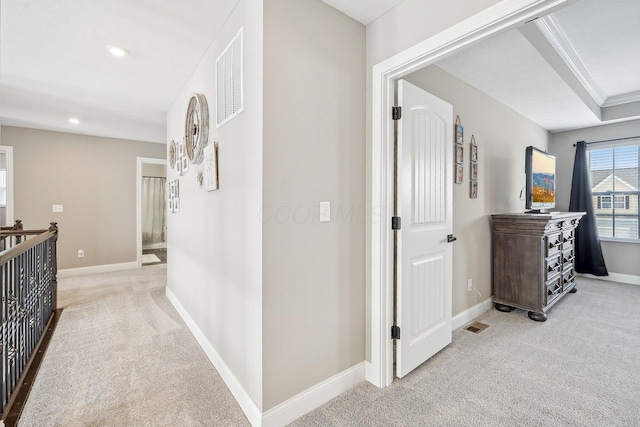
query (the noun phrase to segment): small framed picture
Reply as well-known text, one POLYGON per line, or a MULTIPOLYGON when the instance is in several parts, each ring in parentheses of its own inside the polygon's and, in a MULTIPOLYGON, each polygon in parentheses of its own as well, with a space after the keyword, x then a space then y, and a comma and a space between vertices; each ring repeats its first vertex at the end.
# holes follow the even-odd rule
POLYGON ((473 135, 472 136, 470 146, 470 160, 473 162, 477 162, 478 158, 478 148, 475 142, 475 139, 473 135))
POLYGON ((204 161, 203 159, 204 167, 204 189, 207 191, 213 191, 219 189, 218 172, 218 143, 215 142, 204 147, 204 161))
POLYGON ((174 213, 174 198, 172 197, 171 196, 168 200, 168 210, 170 213, 174 213))
POLYGON ((463 165, 461 164, 456 164, 455 169, 456 172, 455 177, 455 183, 457 184, 461 184, 463 181, 463 165))
POLYGON ((474 181, 477 180, 478 170, 478 166, 477 162, 472 161, 470 165, 470 179, 474 181))
POLYGON ((463 146, 461 145, 457 145, 456 143, 456 163, 458 164, 462 164, 463 162, 463 146))
POLYGON ((471 182, 470 180, 470 197, 471 199, 475 199, 477 198, 478 190, 478 185, 476 180, 472 180, 471 182))
POLYGON ((460 117, 458 116, 456 117, 455 128, 455 143, 459 145, 463 145, 463 137, 464 129, 462 125, 461 124, 460 117))
POLYGON ((175 198, 174 201, 174 212, 179 212, 180 210, 180 198, 175 198))
POLYGON ((175 181, 174 179, 175 193, 175 197, 179 197, 180 195, 179 185, 179 181, 177 178, 175 181))

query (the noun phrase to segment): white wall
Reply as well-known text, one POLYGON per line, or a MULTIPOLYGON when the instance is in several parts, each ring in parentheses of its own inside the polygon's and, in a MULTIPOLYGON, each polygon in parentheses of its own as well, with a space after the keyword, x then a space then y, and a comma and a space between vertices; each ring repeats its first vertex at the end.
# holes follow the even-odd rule
POLYGON ((492 283, 491 230, 490 215, 494 213, 505 213, 522 212, 525 208, 524 199, 520 200, 520 192, 524 186, 525 148, 531 144, 546 151, 550 134, 544 129, 475 88, 452 76, 436 66, 431 66, 406 77, 407 80, 453 105, 454 117, 459 115, 464 129, 464 178, 462 184, 454 184, 454 205, 453 231, 457 238, 453 248, 453 316, 492 296, 492 283), (469 198, 469 145, 472 133, 478 146, 478 199, 469 198), (475 292, 467 292, 467 279, 472 279, 482 298, 475 292))
POLYGON ((262 200, 262 165, 263 93, 262 80, 263 58, 263 0, 241 0, 211 45, 198 67, 169 110, 167 117, 167 139, 180 139, 184 134, 184 121, 189 97, 195 92, 204 94, 208 101, 210 117, 210 142, 219 141, 219 191, 207 192, 196 186, 195 171, 203 165, 193 166, 185 176, 178 177, 175 169, 168 168, 167 180, 180 179, 181 212, 168 215, 168 260, 167 273, 168 287, 258 409, 262 409, 262 225, 260 219, 262 200), (217 130, 215 124, 215 59, 244 25, 244 112, 217 130))
MULTIPOLYGON (((550 153, 556 156, 557 170, 557 210, 567 210, 569 205, 575 150, 573 144, 579 141, 598 141, 619 138, 631 137, 640 135, 640 120, 611 124, 571 131, 556 133, 552 135, 549 149, 550 153)), ((636 276, 640 276, 640 244, 620 242, 602 241, 601 243, 606 265, 609 273, 613 273, 636 276)))
POLYGON ((388 58, 429 38, 501 1, 499 0, 458 0, 454 2, 450 0, 404 0, 394 8, 371 23, 366 27, 367 45, 367 64, 368 68, 388 58))
POLYGON ((264 205, 263 225, 264 409, 268 409, 323 381, 363 361, 365 354, 365 27, 318 0, 267 0, 265 4, 264 205), (319 223, 319 204, 322 200, 331 202, 331 221, 319 223))

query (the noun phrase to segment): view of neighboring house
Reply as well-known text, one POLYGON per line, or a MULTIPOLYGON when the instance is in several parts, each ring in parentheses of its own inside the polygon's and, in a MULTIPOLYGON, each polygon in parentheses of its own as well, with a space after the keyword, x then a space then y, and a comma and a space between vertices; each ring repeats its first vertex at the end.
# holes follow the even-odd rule
POLYGON ((600 237, 629 239, 638 238, 639 226, 639 212, 638 208, 639 196, 638 184, 639 180, 638 157, 638 151, 637 146, 617 148, 614 155, 613 149, 591 150, 591 180, 594 205, 600 237))

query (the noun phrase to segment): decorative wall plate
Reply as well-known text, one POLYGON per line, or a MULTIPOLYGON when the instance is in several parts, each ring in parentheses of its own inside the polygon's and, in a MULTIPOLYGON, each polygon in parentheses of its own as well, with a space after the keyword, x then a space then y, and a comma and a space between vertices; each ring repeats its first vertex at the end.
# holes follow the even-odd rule
POLYGON ((177 154, 176 143, 172 140, 169 145, 168 159, 170 167, 173 169, 175 167, 177 154))
POLYGON ((209 129, 209 120, 208 105, 205 96, 201 94, 193 94, 189 102, 185 122, 185 140, 187 156, 192 163, 197 164, 201 163, 203 159, 203 147, 207 144, 209 129))

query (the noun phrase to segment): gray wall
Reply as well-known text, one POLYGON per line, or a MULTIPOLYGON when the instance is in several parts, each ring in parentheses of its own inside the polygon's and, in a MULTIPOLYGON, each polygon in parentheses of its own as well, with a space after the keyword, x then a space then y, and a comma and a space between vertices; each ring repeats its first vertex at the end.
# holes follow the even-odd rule
POLYGON ((58 222, 60 233, 58 244, 58 268, 63 269, 123 263, 136 261, 136 157, 165 158, 166 145, 160 144, 2 126, 2 143, 13 147, 14 165, 14 218, 22 220, 26 229, 37 229, 48 228, 50 221, 58 222), (61 213, 52 213, 52 204, 61 204, 65 210, 61 213), (82 260, 76 256, 79 248, 85 249, 85 256, 82 260))
POLYGON ((263 230, 264 406, 265 410, 363 361, 365 357, 365 79, 365 27, 318 0, 271 0, 265 2, 264 195, 263 230), (318 210, 320 201, 331 201, 331 221, 320 223, 318 210))
MULTIPOLYGON (((640 135, 640 120, 624 122, 553 134, 549 148, 550 153, 556 156, 557 170, 557 210, 567 210, 569 205, 575 150, 573 144, 578 141, 595 141, 636 136, 640 135)), ((609 272, 636 276, 640 276, 640 244, 625 242, 602 241, 602 247, 606 265, 609 272)))
POLYGON ((525 148, 531 144, 546 151, 549 135, 547 131, 499 102, 447 73, 436 66, 431 66, 406 77, 407 80, 453 105, 455 118, 459 114, 464 130, 464 179, 462 184, 454 184, 453 217, 454 234, 458 237, 453 249, 453 316, 492 296, 491 267, 492 269, 490 214, 520 212, 524 211, 524 199, 520 199, 520 192, 524 185, 525 148), (478 199, 469 199, 469 144, 472 133, 478 146, 478 199), (467 279, 472 279, 482 298, 475 291, 467 292, 467 279))

